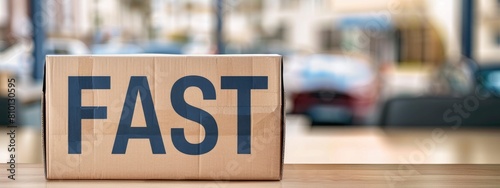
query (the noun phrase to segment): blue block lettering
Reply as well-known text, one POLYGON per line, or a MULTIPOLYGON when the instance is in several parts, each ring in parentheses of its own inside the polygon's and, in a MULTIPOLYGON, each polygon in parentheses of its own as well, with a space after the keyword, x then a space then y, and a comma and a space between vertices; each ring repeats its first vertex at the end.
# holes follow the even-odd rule
POLYGON ((82 107, 81 97, 82 97, 81 89, 110 89, 110 76, 69 76, 68 79, 68 154, 81 154, 81 119, 107 119, 107 107, 103 106, 92 106, 82 107))
POLYGON ((237 106, 238 104, 237 113, 237 135, 238 133, 237 142, 237 150, 238 154, 251 154, 251 89, 268 89, 268 76, 221 76, 221 89, 237 89, 237 106))
POLYGON ((152 98, 151 93, 147 79, 145 76, 132 76, 128 88, 119 124, 118 129, 113 148, 112 154, 125 154, 129 139, 149 139, 151 148, 153 154, 164 154, 166 153, 163 142, 152 98), (143 111, 146 123, 146 127, 131 127, 132 119, 138 94, 140 94, 143 111))
POLYGON ((186 103, 184 96, 185 90, 190 87, 198 87, 202 92, 204 100, 216 100, 216 94, 215 89, 212 83, 204 77, 196 76, 186 76, 174 82, 171 92, 171 103, 176 113, 187 119, 201 124, 205 130, 205 136, 204 140, 197 144, 189 143, 186 139, 183 128, 172 128, 171 132, 172 134, 172 141, 177 150, 189 155, 200 155, 211 151, 216 145, 218 137, 218 128, 215 119, 207 112, 186 103))

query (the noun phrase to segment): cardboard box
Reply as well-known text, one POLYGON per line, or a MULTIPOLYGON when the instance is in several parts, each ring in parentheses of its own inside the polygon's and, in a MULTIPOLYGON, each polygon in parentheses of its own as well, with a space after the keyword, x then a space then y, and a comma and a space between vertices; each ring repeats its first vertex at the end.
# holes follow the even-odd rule
POLYGON ((279 55, 220 55, 209 56, 157 55, 126 55, 96 56, 47 56, 46 61, 42 110, 46 175, 46 179, 181 179, 226 180, 280 180, 282 175, 284 122, 283 100, 282 59, 279 55))

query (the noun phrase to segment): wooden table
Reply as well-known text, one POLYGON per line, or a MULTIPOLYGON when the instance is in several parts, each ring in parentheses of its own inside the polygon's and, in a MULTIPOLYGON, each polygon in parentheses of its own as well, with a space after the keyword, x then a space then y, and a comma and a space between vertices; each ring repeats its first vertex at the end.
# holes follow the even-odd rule
POLYGON ((0 187, 11 188, 45 187, 50 188, 86 188, 90 187, 95 188, 162 187, 211 188, 222 187, 220 188, 240 187, 257 188, 278 187, 354 187, 498 187, 500 184, 500 165, 420 165, 382 164, 362 165, 348 164, 350 165, 334 164, 286 164, 284 168, 284 175, 282 181, 175 181, 145 180, 141 181, 135 180, 45 180, 43 168, 43 164, 18 164, 17 168, 16 180, 14 181, 7 179, 6 164, 0 164, 0 187))

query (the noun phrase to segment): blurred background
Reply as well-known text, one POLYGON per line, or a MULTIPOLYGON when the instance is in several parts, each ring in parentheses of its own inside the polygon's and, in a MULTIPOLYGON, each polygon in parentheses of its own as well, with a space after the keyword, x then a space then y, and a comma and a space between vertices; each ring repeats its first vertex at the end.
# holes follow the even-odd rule
MULTIPOLYGON (((18 122, 19 126, 19 162, 41 162, 40 113, 40 101, 44 59, 45 54, 120 54, 143 53, 168 54, 280 54, 284 56, 284 76, 287 117, 285 163, 476 163, 483 164, 500 163, 500 150, 496 145, 500 140, 500 13, 500 0, 369 0, 183 0, 0 0, 0 114, 7 114, 6 87, 8 78, 17 77, 18 122)), ((7 161, 6 145, 0 145, 0 162, 7 161)), ((7 143, 6 128, 2 127, 1 143, 7 143)), ((8 124, 7 115, 0 115, 0 125, 8 124)))

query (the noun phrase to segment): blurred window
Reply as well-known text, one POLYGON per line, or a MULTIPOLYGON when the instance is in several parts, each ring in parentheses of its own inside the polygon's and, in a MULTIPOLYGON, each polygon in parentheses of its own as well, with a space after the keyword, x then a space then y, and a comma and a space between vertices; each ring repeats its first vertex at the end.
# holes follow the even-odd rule
POLYGON ((299 7, 300 1, 301 0, 282 0, 281 3, 281 8, 284 10, 290 10, 297 9, 299 7))
POLYGON ((498 46, 500 46, 500 32, 499 30, 496 34, 495 40, 495 44, 498 46))
POLYGON ((444 52, 443 45, 439 36, 437 32, 434 28, 427 24, 418 25, 404 28, 399 28, 397 32, 397 45, 399 48, 397 56, 398 56, 398 62, 403 63, 411 62, 414 63, 424 63, 426 62, 431 63, 442 62, 444 59, 444 52))
POLYGON ((320 42, 322 50, 328 51, 333 50, 339 50, 341 49, 342 33, 340 30, 330 29, 332 28, 328 28, 323 30, 322 29, 320 36, 320 42))
POLYGON ((280 24, 277 29, 275 36, 275 38, 281 41, 285 41, 286 40, 287 30, 289 30, 285 24, 284 23, 280 23, 280 24))

